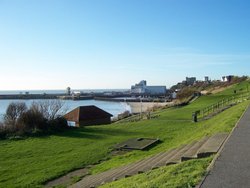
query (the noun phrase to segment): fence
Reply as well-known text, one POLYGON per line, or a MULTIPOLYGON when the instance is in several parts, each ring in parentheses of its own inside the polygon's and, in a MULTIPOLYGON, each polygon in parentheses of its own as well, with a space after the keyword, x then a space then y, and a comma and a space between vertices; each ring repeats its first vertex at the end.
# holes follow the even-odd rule
POLYGON ((247 93, 244 93, 230 97, 230 98, 223 99, 220 101, 216 103, 204 108, 205 109, 198 110, 194 112, 193 113, 193 121, 195 122, 199 120, 203 120, 208 119, 212 116, 215 115, 220 112, 234 105, 244 101, 244 100, 249 99, 250 95, 250 93, 249 92, 245 92, 247 93))

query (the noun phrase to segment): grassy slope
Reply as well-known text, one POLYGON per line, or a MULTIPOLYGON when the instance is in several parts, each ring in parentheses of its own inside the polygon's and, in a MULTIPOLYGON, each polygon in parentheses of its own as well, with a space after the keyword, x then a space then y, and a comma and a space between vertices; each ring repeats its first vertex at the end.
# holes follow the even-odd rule
MULTIPOLYGON (((181 163, 182 164, 173 165, 150 171, 150 172, 138 175, 107 184, 104 185, 103 188, 114 188, 139 187, 143 188, 158 187, 167 187, 171 188, 178 187, 186 188, 192 187, 199 183, 199 182, 204 175, 208 166, 213 158, 204 158, 206 159, 193 160, 181 163)), ((249 101, 247 101, 227 110, 210 120, 196 124, 197 126, 196 128, 192 126, 193 130, 191 132, 186 132, 188 138, 180 137, 178 138, 184 139, 183 143, 188 143, 192 140, 198 139, 206 135, 211 135, 218 132, 227 132, 231 131, 237 121, 244 110, 249 104, 249 101)), ((100 165, 103 165, 102 169, 104 169, 112 166, 112 160, 111 160, 104 163, 100 165)), ((179 142, 174 139, 173 143, 174 142, 179 142)), ((124 158, 124 164, 126 161, 124 158)), ((114 163, 117 164, 118 162, 114 163)))
MULTIPOLYGON (((71 170, 89 165, 110 157, 109 152, 111 147, 115 144, 132 137, 155 137, 159 138, 164 142, 147 152, 143 151, 138 151, 130 152, 122 156, 113 157, 109 160, 98 165, 93 169, 93 173, 99 172, 134 161, 159 152, 165 150, 190 142, 193 140, 198 139, 207 134, 211 134, 218 132, 230 131, 248 104, 248 102, 243 103, 232 108, 209 120, 195 124, 190 121, 192 111, 206 106, 212 104, 221 99, 231 95, 235 87, 239 89, 246 86, 244 84, 240 84, 231 89, 222 93, 210 96, 202 97, 190 105, 182 108, 168 109, 161 112, 159 118, 132 123, 116 124, 105 126, 96 126, 74 130, 70 130, 69 132, 53 136, 38 138, 32 138, 16 141, 0 141, 0 187, 29 187, 39 186, 44 182, 67 172, 71 170)), ((206 163, 203 160, 202 164, 206 163)))
POLYGON ((247 85, 249 85, 249 82, 244 82, 237 84, 235 86, 228 88, 230 89, 224 90, 225 91, 213 95, 203 96, 198 99, 191 104, 181 108, 177 108, 169 110, 168 113, 165 113, 164 116, 169 119, 176 120, 190 120, 191 118, 192 112, 197 111, 195 110, 200 110, 208 106, 216 103, 222 100, 222 99, 226 99, 231 97, 233 96, 240 95, 243 93, 247 92, 247 85), (234 94, 234 90, 238 91, 236 92, 238 93, 234 94))
POLYGON ((186 187, 187 188, 193 187, 199 183, 201 178, 203 177, 207 167, 211 163, 212 157, 203 159, 193 160, 185 162, 175 165, 164 167, 141 174, 124 179, 104 185, 102 188, 139 188, 137 187, 144 188, 173 188, 175 187, 182 188, 186 187))
POLYGON ((242 113, 248 105, 250 101, 247 101, 231 108, 225 111, 211 119, 206 121, 197 123, 176 121, 178 122, 170 121, 158 120, 156 124, 150 123, 156 130, 156 132, 151 134, 151 137, 157 137, 161 139, 163 143, 153 148, 149 151, 144 152, 140 151, 130 152, 125 155, 113 157, 112 159, 104 162, 97 166, 93 169, 93 173, 101 172, 102 171, 132 162, 152 154, 155 154, 163 150, 167 150, 173 148, 178 147, 182 144, 186 144, 199 139, 206 135, 211 135, 218 132, 230 132, 239 118, 242 113))

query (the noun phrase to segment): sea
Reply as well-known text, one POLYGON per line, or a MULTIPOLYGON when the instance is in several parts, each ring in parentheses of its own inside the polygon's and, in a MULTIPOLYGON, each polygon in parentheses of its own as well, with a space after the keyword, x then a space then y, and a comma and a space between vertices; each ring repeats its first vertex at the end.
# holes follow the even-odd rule
MULTIPOLYGON (((62 100, 63 105, 62 110, 65 113, 74 109, 80 106, 93 105, 94 105, 108 112, 114 116, 112 117, 117 117, 118 115, 119 114, 124 112, 125 111, 131 111, 130 107, 127 103, 123 102, 119 102, 101 101, 95 100, 91 99, 93 100, 74 100, 76 101, 70 100, 62 100)), ((65 90, 18 90, 12 91, 0 91, 0 95, 11 94, 18 94, 22 93, 29 92, 29 94, 45 94, 43 93, 50 94, 62 94, 66 92, 65 90)), ((42 101, 41 99, 37 100, 0 100, 0 118, 1 122, 3 120, 3 116, 5 113, 8 106, 11 102, 22 102, 26 103, 27 106, 31 106, 32 102, 42 101)), ((76 91, 80 91, 86 93, 92 93, 92 92, 96 93, 105 92, 109 92, 113 91, 118 92, 126 91, 128 90, 117 89, 109 90, 105 89, 105 90, 100 89, 98 90, 73 90, 76 91)))

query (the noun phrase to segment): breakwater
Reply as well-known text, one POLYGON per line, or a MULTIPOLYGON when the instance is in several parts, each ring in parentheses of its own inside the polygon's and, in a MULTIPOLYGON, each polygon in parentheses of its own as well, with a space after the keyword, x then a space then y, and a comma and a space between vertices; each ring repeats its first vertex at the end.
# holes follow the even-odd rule
POLYGON ((58 99, 59 95, 55 94, 26 94, 28 95, 24 94, 7 94, 5 95, 0 95, 0 99, 2 100, 7 99, 5 100, 14 99, 58 99))
POLYGON ((131 96, 131 94, 126 94, 128 93, 123 94, 119 93, 119 94, 116 93, 111 95, 107 95, 102 93, 93 93, 89 94, 85 93, 79 95, 75 95, 55 94, 49 94, 43 93, 45 94, 5 94, 0 95, 0 100, 28 100, 47 99, 52 99, 71 100, 96 100, 100 101, 119 102, 166 102, 166 99, 160 98, 150 98, 152 97, 145 98, 141 98, 137 96, 131 96))
POLYGON ((32 99, 30 100, 41 99, 52 99, 71 100, 90 100, 95 99, 97 100, 106 99, 106 101, 114 101, 119 102, 119 101, 123 102, 125 100, 113 100, 114 98, 131 97, 131 96, 127 94, 111 95, 107 96, 104 94, 97 93, 93 93, 91 94, 72 95, 58 94, 8 94, 0 95, 0 100, 27 100, 32 99))

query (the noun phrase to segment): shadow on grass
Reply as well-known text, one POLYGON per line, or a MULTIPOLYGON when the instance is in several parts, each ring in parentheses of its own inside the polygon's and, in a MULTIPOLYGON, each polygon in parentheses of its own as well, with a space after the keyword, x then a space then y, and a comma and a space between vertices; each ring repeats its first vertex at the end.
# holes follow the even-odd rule
POLYGON ((33 138, 46 139, 51 136, 68 137, 74 138, 93 139, 104 139, 109 137, 118 136, 126 137, 127 136, 135 136, 139 134, 131 131, 127 131, 126 129, 117 129, 105 127, 83 127, 79 128, 71 127, 70 128, 62 130, 58 132, 46 132, 48 133, 40 132, 30 134, 26 134, 21 136, 17 136, 15 135, 8 138, 2 139, 0 139, 1 140, 10 140, 15 141, 24 140, 28 138, 33 138))
POLYGON ((77 138, 100 139, 104 139, 110 136, 129 136, 129 135, 133 136, 138 135, 134 132, 125 130, 109 128, 95 127, 83 127, 81 128, 73 128, 67 131, 60 133, 56 134, 57 136, 66 137, 77 138))

